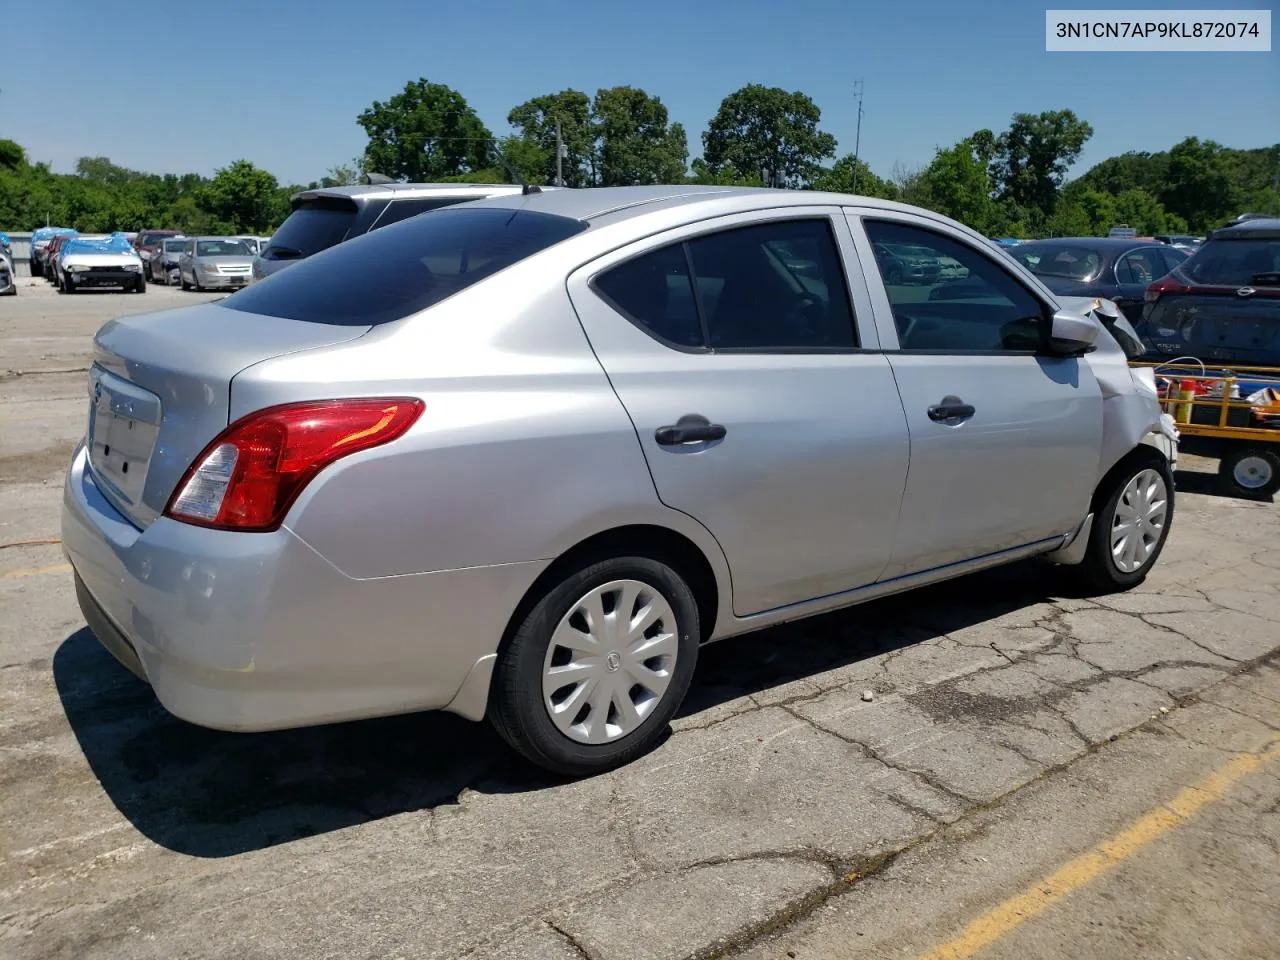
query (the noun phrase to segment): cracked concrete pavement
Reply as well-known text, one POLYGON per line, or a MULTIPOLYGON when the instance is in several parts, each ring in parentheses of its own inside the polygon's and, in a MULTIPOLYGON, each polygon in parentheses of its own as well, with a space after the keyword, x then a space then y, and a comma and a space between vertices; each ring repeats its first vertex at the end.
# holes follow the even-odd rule
MULTIPOLYGON (((813 924, 872 898, 869 889, 914 889, 858 921, 880 925, 918 910, 940 936, 965 905, 932 904, 927 890, 881 880, 921 857, 954 855, 958 840, 1013 831, 983 856, 1011 858, 1020 847, 1070 857, 1080 836, 1058 822, 1100 823, 1123 813, 1089 769, 1113 770, 1129 799, 1151 797, 1138 778, 1163 772, 1134 746, 1200 724, 1217 744, 1280 721, 1263 707, 1276 692, 1274 659, 1280 646, 1280 520, 1274 505, 1217 498, 1195 464, 1181 475, 1176 525, 1159 567, 1137 591, 1105 597, 1080 597, 1053 566, 1031 562, 705 648, 688 702, 660 749, 610 776, 560 783, 517 762, 484 727, 438 714, 245 737, 202 730, 174 720, 84 630, 56 544, 0 549, 0 955, 17 958, 279 957, 701 958, 774 948, 792 932, 815 951, 824 943, 813 924), (1059 816, 1038 796, 1072 776, 1084 783, 1059 816)), ((56 536, 59 474, 82 417, 75 374, 11 373, 19 356, 28 370, 81 365, 90 332, 112 313, 138 308, 137 299, 103 294, 66 313, 0 315, 7 374, 0 377, 0 542, 56 536)), ((1274 835, 1274 811, 1236 812, 1234 830, 1274 835)), ((1259 895, 1275 891, 1276 863, 1252 869, 1259 895)), ((1012 869, 974 881, 992 896, 1019 872, 1012 869)), ((152 287, 151 307, 182 295, 152 287)))

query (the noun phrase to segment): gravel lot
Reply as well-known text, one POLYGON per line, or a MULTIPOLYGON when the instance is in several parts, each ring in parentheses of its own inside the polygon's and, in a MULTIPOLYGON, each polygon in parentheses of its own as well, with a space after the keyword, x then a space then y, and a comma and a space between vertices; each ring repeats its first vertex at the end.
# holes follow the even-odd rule
POLYGON ((109 317, 215 298, 152 285, 143 297, 104 292, 60 297, 41 280, 25 279, 19 297, 0 299, 0 837, 0 954, 7 958, 428 957, 627 960, 744 955, 759 958, 923 955, 1023 889, 1211 773, 1223 797, 1032 920, 1028 910, 984 949, 1006 957, 1268 957, 1280 940, 1280 764, 1271 763, 1280 733, 1280 517, 1275 506, 1213 496, 1208 462, 1187 462, 1170 544, 1149 582, 1130 594, 1091 598, 1072 593, 1054 568, 1033 562, 707 648, 688 703, 664 746, 615 774, 566 785, 529 770, 483 727, 444 715, 422 715, 266 735, 231 735, 195 728, 167 716, 146 687, 115 664, 83 626, 62 555, 56 539, 62 469, 83 428, 85 370, 92 332, 109 317))

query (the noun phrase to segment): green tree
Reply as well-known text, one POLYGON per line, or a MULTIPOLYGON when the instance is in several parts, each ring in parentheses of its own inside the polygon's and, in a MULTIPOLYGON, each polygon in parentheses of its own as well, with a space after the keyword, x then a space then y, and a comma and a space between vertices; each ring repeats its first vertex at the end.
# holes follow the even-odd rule
POLYGON ((376 101, 358 116, 357 121, 369 137, 363 160, 364 169, 415 182, 430 182, 491 167, 492 135, 462 95, 448 86, 429 82, 423 78, 407 83, 403 91, 384 102, 376 101))
POLYGON ((1038 114, 1020 113, 1014 115, 1010 127, 996 138, 991 147, 990 170, 1001 197, 1020 206, 1037 208, 1045 214, 1052 212, 1057 193, 1068 170, 1078 157, 1084 145, 1093 134, 1093 128, 1070 110, 1057 110, 1038 114))
POLYGON ((741 175, 731 166, 725 166, 714 173, 704 159, 700 157, 692 160, 690 172, 686 179, 690 183, 702 185, 723 186, 736 186, 759 187, 763 186, 763 180, 758 172, 750 175, 741 175))
POLYGON ((873 173, 867 164, 860 159, 856 161, 857 176, 855 190, 855 161, 852 153, 839 158, 832 167, 821 171, 811 184, 812 188, 816 190, 843 193, 855 193, 862 196, 890 199, 898 199, 898 188, 890 181, 882 179, 873 173))
POLYGON ((1115 213, 1118 223, 1126 224, 1135 229, 1141 235, 1148 236, 1165 232, 1167 228, 1167 218, 1165 210, 1156 197, 1142 189, 1134 188, 1121 191, 1115 198, 1115 213))
POLYGON ((1139 189, 1157 197, 1164 186, 1168 168, 1168 154, 1164 152, 1155 153, 1131 151, 1115 157, 1108 158, 1092 167, 1078 180, 1088 186, 1118 196, 1127 190, 1139 189))
POLYGON ((660 99, 634 87, 621 86, 599 90, 594 99, 592 111, 592 130, 597 140, 599 181, 602 186, 668 183, 678 183, 685 177, 688 157, 687 138, 682 124, 670 124, 667 109, 660 99))
POLYGON ((508 152, 508 161, 513 163, 512 154, 518 152, 522 163, 536 160, 540 167, 535 173, 536 179, 528 182, 551 183, 556 173, 555 155, 557 122, 565 150, 561 163, 564 185, 571 187, 585 187, 597 183, 597 162, 594 132, 591 121, 591 101, 587 94, 577 90, 567 89, 557 93, 543 95, 524 102, 511 110, 506 119, 518 132, 525 144, 508 152))
POLYGON ((361 158, 357 159, 331 167, 321 179, 318 184, 323 187, 330 187, 354 185, 360 183, 363 173, 361 166, 361 158))
POLYGON ((7 139, 0 139, 0 168, 6 168, 15 170, 27 164, 25 150, 15 141, 7 139))
POLYGON ((256 233, 264 231, 278 223, 282 218, 278 182, 273 175, 242 159, 218 171, 199 197, 199 205, 216 221, 227 224, 232 232, 256 233))
POLYGON ((966 138, 949 149, 938 149, 933 161, 923 173, 931 208, 986 234, 993 232, 996 228, 992 184, 988 168, 983 162, 971 139, 966 138))
POLYGON ((1160 197, 1165 208, 1181 217, 1195 230, 1209 230, 1236 214, 1237 188, 1233 183, 1231 165, 1223 148, 1214 141, 1188 137, 1169 150, 1167 181, 1160 197))
POLYGON ((760 175, 769 185, 794 187, 806 185, 819 173, 821 161, 835 156, 836 141, 833 136, 820 130, 821 111, 811 98, 799 91, 789 92, 781 88, 750 84, 725 97, 703 136, 704 158, 707 167, 713 175, 731 167, 737 177, 760 175))

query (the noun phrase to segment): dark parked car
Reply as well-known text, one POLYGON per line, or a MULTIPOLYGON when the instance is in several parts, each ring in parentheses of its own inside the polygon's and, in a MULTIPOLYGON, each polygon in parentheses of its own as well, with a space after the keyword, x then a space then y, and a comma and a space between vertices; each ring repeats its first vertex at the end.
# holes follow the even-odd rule
POLYGON ((292 212, 257 255, 252 270, 253 280, 260 280, 294 263, 346 240, 432 210, 487 197, 521 193, 521 187, 508 185, 444 184, 417 184, 385 182, 385 178, 377 177, 362 185, 306 190, 294 195, 291 200, 292 212))
POLYGON ((1144 314, 1135 328, 1150 347, 1153 360, 1187 356, 1239 365, 1280 366, 1280 218, 1253 218, 1214 232, 1187 261, 1146 289, 1144 314))
POLYGON ((158 251, 164 239, 181 235, 180 231, 163 229, 150 229, 142 231, 133 239, 132 244, 144 263, 148 263, 152 255, 158 251))
POLYGON ((1007 253, 1034 273, 1054 292, 1061 295, 1102 297, 1113 300, 1131 322, 1141 319, 1145 291, 1151 283, 1186 261, 1186 252, 1162 243, 1124 238, 1060 238, 1025 242, 1007 249, 1007 253))

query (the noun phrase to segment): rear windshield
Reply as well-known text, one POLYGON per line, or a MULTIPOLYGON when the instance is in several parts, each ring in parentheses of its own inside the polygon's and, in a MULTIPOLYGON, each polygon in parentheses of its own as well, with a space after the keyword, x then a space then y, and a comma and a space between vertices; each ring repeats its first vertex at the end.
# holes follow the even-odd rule
POLYGON ((1038 276, 1062 278, 1079 281, 1088 281, 1100 271, 1101 259, 1097 252, 1080 246, 1057 244, 1035 244, 1008 248, 1008 253, 1038 276))
POLYGON ((186 241, 182 239, 166 239, 163 243, 163 248, 165 252, 180 253, 185 245, 186 241))
POLYGON ((222 306, 247 312, 317 323, 360 326, 389 323, 431 306, 495 273, 586 229, 585 222, 559 216, 497 208, 474 209, 461 206, 432 212, 372 232, 307 259, 220 302, 222 306))
POLYGON ((1280 238, 1270 239, 1211 239, 1203 243, 1181 268, 1194 282, 1209 285, 1268 287, 1280 287, 1280 238))
POLYGON ((352 204, 340 207, 332 206, 303 206, 293 211, 274 234, 265 253, 266 259, 297 259, 307 257, 341 243, 357 218, 356 207, 352 204))

